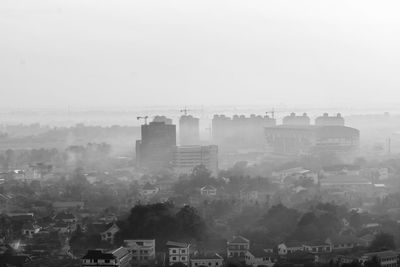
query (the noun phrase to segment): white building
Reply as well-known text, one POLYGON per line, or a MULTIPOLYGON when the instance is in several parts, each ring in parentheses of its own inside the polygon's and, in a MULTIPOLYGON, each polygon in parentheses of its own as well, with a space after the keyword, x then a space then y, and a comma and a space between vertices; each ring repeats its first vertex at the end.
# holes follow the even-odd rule
POLYGON ((278 245, 278 254, 282 256, 283 255, 291 254, 298 251, 304 251, 304 248, 302 243, 298 242, 289 242, 285 243, 282 243, 278 245))
POLYGON ((174 153, 174 161, 173 163, 175 172, 179 174, 190 174, 194 168, 199 165, 203 165, 209 170, 210 170, 213 176, 216 177, 218 172, 218 146, 214 145, 208 146, 178 146, 174 153))
POLYGON ((216 254, 209 255, 205 255, 201 254, 195 255, 190 259, 191 265, 191 267, 198 267, 202 266, 213 267, 219 267, 223 266, 223 259, 219 254, 215 253, 216 254))
POLYGON ((200 189, 200 192, 203 197, 204 196, 216 196, 217 192, 217 190, 214 186, 208 185, 205 186, 200 189))
POLYGON ((153 266, 155 261, 155 240, 153 239, 137 239, 133 240, 124 240, 125 247, 127 247, 130 251, 132 255, 132 263, 136 266, 153 266))
POLYGON ((84 267, 100 266, 107 267, 126 267, 130 266, 131 254, 128 249, 121 247, 120 248, 113 250, 109 252, 105 253, 101 250, 89 250, 86 254, 81 261, 81 266, 84 267))
POLYGON ((242 258, 244 259, 247 252, 249 251, 250 247, 250 241, 247 239, 241 236, 234 236, 232 239, 227 242, 227 257, 230 258, 242 258))
POLYGON ((159 191, 159 188, 156 186, 149 183, 146 183, 140 190, 140 194, 145 197, 148 197, 156 195, 159 191))
POLYGON ((168 261, 168 265, 171 266, 175 263, 182 263, 186 266, 189 267, 189 252, 190 244, 182 243, 178 242, 168 241, 166 245, 168 254, 167 257, 168 261))

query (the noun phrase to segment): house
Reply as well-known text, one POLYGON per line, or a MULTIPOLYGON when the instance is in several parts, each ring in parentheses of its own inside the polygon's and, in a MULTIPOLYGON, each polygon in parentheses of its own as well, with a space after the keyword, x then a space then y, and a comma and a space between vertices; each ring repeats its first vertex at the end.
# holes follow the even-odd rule
POLYGON ((344 236, 342 235, 336 235, 338 236, 334 236, 327 238, 326 243, 331 245, 333 251, 346 250, 350 250, 358 246, 359 246, 359 241, 356 237, 349 235, 344 236))
POLYGON ((81 266, 84 267, 102 266, 105 267, 126 267, 130 266, 131 254, 128 249, 121 247, 115 250, 105 253, 101 250, 88 250, 88 251, 81 261, 81 266))
POLYGON ((216 196, 217 192, 217 190, 214 186, 208 185, 205 186, 200 189, 200 194, 203 196, 209 197, 212 196, 216 196))
POLYGON ((381 267, 397 267, 397 263, 399 255, 399 253, 391 250, 387 250, 387 251, 376 252, 368 253, 364 254, 361 258, 361 262, 364 263, 367 261, 371 260, 372 258, 376 257, 381 267))
POLYGON ((67 210, 76 210, 81 209, 84 207, 84 203, 80 201, 75 201, 63 202, 57 201, 52 204, 52 205, 54 209, 58 211, 67 210))
POLYGON ((223 259, 219 254, 215 253, 216 254, 197 254, 193 256, 190 260, 191 264, 191 267, 198 267, 202 266, 213 267, 219 267, 223 266, 223 259))
POLYGON ((100 233, 101 239, 104 241, 106 241, 113 244, 114 243, 114 239, 115 235, 120 229, 116 224, 117 223, 113 223, 108 229, 103 232, 100 233))
POLYGON ((155 252, 155 240, 153 239, 136 239, 134 240, 124 240, 124 247, 128 248, 132 255, 132 263, 136 266, 144 266, 148 267, 150 266, 154 266, 156 253, 155 252))
POLYGON ((277 180, 281 184, 283 184, 287 178, 294 180, 298 181, 296 180, 306 179, 311 181, 315 184, 319 183, 318 182, 318 174, 312 171, 305 169, 302 167, 294 167, 296 168, 292 168, 284 170, 278 172, 274 172, 272 173, 272 177, 277 180))
POLYGON ((298 242, 285 242, 287 243, 282 243, 278 245, 278 254, 282 256, 285 255, 293 253, 297 251, 304 251, 304 248, 302 243, 298 242))
POLYGON ((60 221, 56 222, 53 226, 53 229, 57 231, 62 234, 64 234, 72 232, 72 228, 71 225, 62 221, 60 221))
POLYGON ((71 213, 67 212, 65 212, 64 211, 59 213, 53 218, 56 221, 61 221, 65 223, 75 223, 77 222, 77 218, 71 213))
POLYGON ((227 257, 230 258, 239 258, 244 260, 246 254, 249 250, 250 246, 250 241, 247 239, 241 236, 234 236, 232 239, 227 242, 227 257))
POLYGON ((245 203, 248 204, 254 204, 258 202, 259 198, 259 192, 256 190, 247 190, 245 189, 240 191, 240 200, 245 203))
POLYGON ((303 244, 304 250, 306 252, 312 253, 313 254, 324 253, 328 253, 332 252, 332 248, 331 245, 326 243, 327 242, 319 241, 310 241, 312 242, 307 242, 303 244))
POLYGON ((245 256, 245 262, 247 266, 257 267, 259 266, 263 266, 272 267, 277 262, 278 258, 276 254, 268 252, 263 249, 259 248, 253 248, 248 251, 247 252, 245 256))
POLYGON ((140 194, 145 197, 150 197, 155 195, 159 192, 159 188, 154 185, 150 184, 151 183, 146 183, 140 190, 140 194))
POLYGON ((322 170, 322 175, 326 177, 326 176, 337 175, 352 175, 359 176, 360 174, 360 170, 361 170, 360 166, 356 165, 344 164, 339 164, 335 165, 332 165, 323 167, 322 170))
POLYGON ((183 243, 177 242, 169 241, 166 243, 167 251, 167 256, 168 266, 171 266, 176 263, 181 263, 189 267, 189 252, 190 244, 183 243))
POLYGON ((22 234, 27 237, 31 238, 40 231, 41 228, 33 223, 27 222, 28 223, 24 223, 22 227, 22 234))

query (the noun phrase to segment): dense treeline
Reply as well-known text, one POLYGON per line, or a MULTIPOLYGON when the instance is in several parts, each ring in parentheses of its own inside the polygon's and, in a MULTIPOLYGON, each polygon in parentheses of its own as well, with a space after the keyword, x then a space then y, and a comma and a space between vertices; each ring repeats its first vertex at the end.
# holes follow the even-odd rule
POLYGON ((116 238, 121 243, 124 239, 143 238, 154 238, 161 247, 169 240, 202 240, 207 234, 207 225, 194 207, 186 206, 179 208, 175 207, 171 202, 146 205, 136 205, 131 211, 128 217, 124 220, 119 221, 118 225, 121 229, 116 238))

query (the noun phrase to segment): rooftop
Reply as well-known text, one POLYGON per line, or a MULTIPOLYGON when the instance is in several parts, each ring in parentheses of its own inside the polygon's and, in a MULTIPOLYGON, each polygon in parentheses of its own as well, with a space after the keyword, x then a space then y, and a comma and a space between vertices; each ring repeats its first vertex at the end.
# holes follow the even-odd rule
POLYGON ((244 243, 248 244, 250 241, 247 239, 241 236, 234 236, 233 239, 229 240, 228 243, 244 243))
POLYGON ((186 248, 190 246, 190 244, 178 242, 170 241, 169 240, 166 244, 167 247, 173 247, 182 248, 186 248))

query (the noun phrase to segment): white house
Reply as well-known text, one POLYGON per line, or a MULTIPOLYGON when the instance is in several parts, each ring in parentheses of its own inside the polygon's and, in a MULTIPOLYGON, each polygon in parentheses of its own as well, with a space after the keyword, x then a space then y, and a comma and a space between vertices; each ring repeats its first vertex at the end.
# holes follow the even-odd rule
POLYGON ((205 186, 200 189, 200 192, 203 197, 204 196, 216 196, 217 192, 217 190, 214 186, 208 185, 205 186))
POLYGON ((166 245, 167 249, 167 253, 168 265, 171 266, 175 263, 181 263, 188 267, 189 267, 189 254, 190 244, 182 243, 178 242, 168 241, 166 245))

